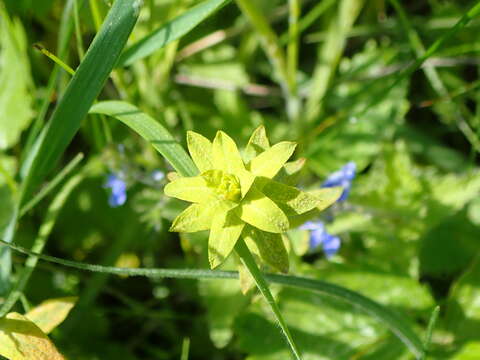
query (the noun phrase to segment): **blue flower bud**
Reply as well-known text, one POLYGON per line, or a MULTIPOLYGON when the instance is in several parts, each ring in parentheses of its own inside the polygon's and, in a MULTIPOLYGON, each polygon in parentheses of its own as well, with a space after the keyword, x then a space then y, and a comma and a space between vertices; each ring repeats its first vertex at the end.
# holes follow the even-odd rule
POLYGON ((328 233, 323 222, 319 221, 309 221, 302 225, 300 229, 310 231, 310 239, 309 246, 310 250, 314 250, 321 245, 323 251, 328 259, 330 258, 338 252, 341 246, 341 241, 339 237, 332 235, 328 233))
POLYGON ((339 170, 329 175, 325 181, 322 185, 322 187, 335 187, 340 186, 344 188, 343 192, 338 201, 344 201, 348 196, 351 188, 352 182, 355 176, 356 168, 356 164, 353 162, 349 162, 339 170))

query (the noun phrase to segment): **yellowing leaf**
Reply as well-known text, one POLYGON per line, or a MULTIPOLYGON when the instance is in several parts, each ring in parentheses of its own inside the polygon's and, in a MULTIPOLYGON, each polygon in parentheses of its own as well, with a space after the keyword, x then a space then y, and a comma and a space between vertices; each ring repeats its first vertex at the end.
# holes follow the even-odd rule
POLYGON ((318 198, 319 202, 316 208, 321 211, 325 209, 334 203, 339 199, 343 192, 343 187, 334 187, 330 188, 323 188, 307 192, 312 195, 318 198))
POLYGON ((293 216, 301 214, 313 209, 322 203, 322 200, 317 197, 306 192, 303 192, 293 187, 265 178, 257 178, 256 185, 265 195, 277 203, 281 203, 279 205, 287 216, 293 216))
POLYGON ((247 162, 254 158, 261 153, 267 150, 270 146, 269 141, 266 135, 265 126, 261 125, 253 132, 248 142, 247 146, 245 150, 245 157, 247 162))
POLYGON ((254 187, 252 187, 240 205, 240 206, 235 209, 242 220, 259 229, 262 230, 275 233, 281 233, 286 231, 289 227, 289 222, 287 217, 275 203, 254 187))
POLYGON ((54 345, 47 336, 40 328, 27 318, 17 313, 10 313, 4 318, 0 319, 0 355, 10 360, 63 360, 64 358, 58 351, 54 345))
POLYGON ((233 249, 245 225, 232 210, 225 212, 217 213, 213 219, 208 244, 209 261, 212 269, 222 264, 231 252, 233 249))
POLYGON ((263 176, 269 178, 273 178, 287 161, 291 156, 295 150, 296 144, 292 142, 281 142, 276 144, 267 150, 263 152, 250 161, 250 171, 256 176, 263 176))
POLYGON ((238 265, 239 279, 240 283, 240 287, 242 294, 247 295, 248 292, 255 288, 255 281, 254 279, 248 270, 243 263, 240 262, 238 265))
POLYGON ((218 200, 203 204, 193 204, 191 205, 176 217, 169 231, 178 232, 196 232, 210 229, 214 215, 225 206, 226 201, 222 200, 218 200))
POLYGON ((282 239, 282 235, 258 230, 250 226, 244 230, 244 235, 243 235, 249 249, 254 243, 257 249, 251 250, 259 253, 261 258, 269 265, 283 272, 288 272, 289 264, 288 254, 286 250, 282 239))
POLYGON ((207 182, 204 177, 199 176, 194 177, 182 177, 175 180, 165 186, 164 191, 165 195, 187 201, 197 203, 204 203, 214 201, 217 197, 214 189, 207 186, 207 182))
POLYGON ((49 333, 61 323, 63 322, 77 301, 77 297, 66 297, 62 298, 51 299, 43 302, 24 315, 36 324, 45 334, 49 333))
POLYGON ((228 135, 221 131, 218 131, 213 143, 212 153, 213 153, 213 165, 215 169, 223 170, 227 173, 232 174, 236 174, 241 171, 245 169, 243 162, 237 147, 235 143, 228 135))
POLYGON ((187 131, 187 144, 189 152, 193 160, 200 172, 205 172, 205 171, 213 169, 212 158, 212 143, 208 139, 201 135, 192 131, 187 131))

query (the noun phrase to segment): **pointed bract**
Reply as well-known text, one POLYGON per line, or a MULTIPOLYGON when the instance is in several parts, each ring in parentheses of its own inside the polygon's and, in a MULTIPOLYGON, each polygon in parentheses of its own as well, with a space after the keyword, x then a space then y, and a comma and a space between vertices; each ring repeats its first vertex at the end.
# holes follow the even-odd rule
POLYGON ((276 204, 253 186, 241 203, 235 210, 243 221, 261 230, 276 233, 281 233, 286 231, 289 227, 288 218, 276 204))
POLYGON ((204 203, 214 201, 217 197, 215 190, 212 188, 208 187, 207 181, 201 176, 194 177, 182 177, 175 180, 167 184, 164 189, 164 193, 168 196, 177 198, 183 200, 196 203, 204 203))
POLYGON ((254 243, 256 247, 255 251, 258 251, 262 259, 271 266, 283 272, 288 272, 289 266, 288 255, 281 234, 276 234, 258 230, 250 226, 248 226, 245 230, 243 235, 248 246, 249 244, 254 243))
POLYGON ((245 170, 244 164, 238 149, 235 143, 228 135, 221 131, 218 131, 215 138, 213 142, 212 153, 213 163, 215 168, 223 171, 229 174, 235 174, 240 171, 245 170))
POLYGON ((232 211, 228 211, 226 212, 219 212, 213 217, 208 244, 208 252, 210 267, 213 269, 222 264, 231 252, 233 249, 245 225, 245 223, 232 211))
POLYGON ((169 231, 182 232, 196 232, 210 229, 214 215, 224 206, 223 201, 217 200, 204 204, 193 204, 191 205, 176 217, 169 231))
POLYGON ((292 142, 281 142, 276 144, 264 152, 263 152, 253 159, 250 163, 250 171, 256 176, 261 176, 269 178, 273 178, 279 171, 292 155, 296 147, 296 144, 292 142))
POLYGON ((322 211, 334 203, 339 199, 343 192, 343 187, 333 187, 329 188, 323 188, 307 192, 309 194, 315 196, 319 201, 318 205, 316 206, 318 210, 322 211))
POLYGON ((266 135, 265 127, 261 124, 252 134, 245 149, 245 158, 246 162, 250 161, 261 153, 267 150, 270 146, 269 141, 266 135))
POLYGON ((195 164, 201 173, 207 171, 213 169, 212 156, 212 143, 208 139, 201 135, 192 131, 187 131, 187 144, 189 152, 195 164))
POLYGON ((267 197, 276 202, 280 206, 287 216, 293 216, 302 214, 313 209, 323 203, 322 200, 317 197, 306 192, 301 191, 296 188, 265 178, 257 178, 256 185, 267 197))

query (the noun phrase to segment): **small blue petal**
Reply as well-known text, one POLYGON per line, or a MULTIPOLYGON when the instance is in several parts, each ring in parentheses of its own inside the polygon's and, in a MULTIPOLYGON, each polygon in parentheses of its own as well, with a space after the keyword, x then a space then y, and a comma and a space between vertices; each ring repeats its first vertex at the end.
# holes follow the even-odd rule
POLYGON ((325 238, 322 245, 323 250, 325 254, 328 259, 335 255, 339 250, 341 246, 341 241, 339 237, 328 234, 328 237, 325 238))
POLYGON ((352 183, 353 178, 354 180, 356 169, 356 164, 353 162, 349 162, 339 170, 329 175, 325 181, 322 185, 322 187, 335 187, 339 186, 343 187, 344 191, 340 197, 337 201, 344 201, 348 196, 352 183))
POLYGON ((117 207, 122 205, 126 202, 127 198, 126 188, 127 188, 125 181, 118 176, 114 174, 110 174, 107 179, 104 185, 105 188, 111 188, 111 194, 109 198, 109 205, 112 207, 117 207))
POLYGON ((302 225, 299 229, 306 230, 310 230, 310 235, 309 242, 310 250, 314 250, 320 246, 321 246, 327 258, 330 258, 337 253, 340 248, 341 244, 341 239, 337 236, 332 235, 328 233, 323 222, 319 221, 309 221, 302 225))

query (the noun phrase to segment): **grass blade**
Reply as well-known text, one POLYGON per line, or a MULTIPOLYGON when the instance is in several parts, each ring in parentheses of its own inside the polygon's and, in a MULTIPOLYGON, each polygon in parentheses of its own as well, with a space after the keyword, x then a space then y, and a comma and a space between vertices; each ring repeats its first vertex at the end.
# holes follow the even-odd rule
POLYGON ((193 162, 184 149, 173 137, 168 130, 163 127, 160 123, 134 106, 126 102, 118 101, 104 101, 96 104, 90 109, 90 113, 107 115, 118 119, 131 128, 146 140, 169 161, 172 166, 183 176, 194 176, 198 171, 193 162))
POLYGON ((95 38, 86 55, 69 84, 64 95, 55 110, 49 122, 40 135, 23 165, 26 176, 23 183, 21 205, 28 198, 33 190, 45 177, 55 164, 79 128, 93 102, 100 92, 111 71, 116 63, 139 15, 139 1, 117 0, 113 5, 100 31, 95 38))
MULTIPOLYGON (((358 293, 334 284, 314 279, 288 275, 264 274, 265 279, 271 283, 283 285, 312 291, 322 296, 326 296, 337 299, 352 305, 368 314, 388 327, 411 351, 419 359, 423 354, 423 345, 421 340, 413 331, 405 320, 398 315, 382 305, 358 293)), ((140 276, 152 278, 202 279, 238 279, 238 273, 229 271, 188 269, 134 268, 122 268, 77 262, 32 252, 19 246, 0 240, 0 244, 4 245, 20 253, 37 256, 41 260, 84 271, 99 272, 127 276, 140 276)))
MULTIPOLYGON (((82 174, 77 174, 71 178, 62 188, 56 196, 49 207, 47 213, 32 247, 33 252, 41 253, 52 230, 58 215, 65 202, 73 189, 79 184, 83 177, 82 174)), ((26 261, 24 269, 21 272, 17 281, 0 308, 0 317, 4 316, 9 312, 21 295, 38 261, 38 256, 34 255, 30 255, 26 261)))
POLYGON ((125 50, 119 61, 119 66, 128 66, 136 61, 146 57, 186 34, 211 15, 229 2, 231 0, 207 0, 195 6, 151 33, 125 50))
POLYGON ((66 176, 68 176, 73 169, 77 166, 84 157, 83 153, 79 153, 49 182, 46 186, 27 203, 21 208, 20 213, 20 218, 27 212, 31 209, 55 188, 58 184, 64 180, 66 176))
POLYGON ((426 354, 428 353, 431 342, 433 331, 437 322, 440 311, 440 306, 436 306, 432 312, 429 321, 426 334, 424 341, 424 348, 425 352, 421 358, 421 360, 423 360, 426 358, 426 354))
MULTIPOLYGON (((434 54, 449 40, 460 30, 466 26, 469 22, 480 14, 480 1, 477 1, 455 24, 454 26, 449 29, 446 33, 441 36, 419 57, 403 70, 396 74, 391 84, 387 88, 383 90, 380 96, 372 96, 372 100, 362 109, 354 116, 360 116, 366 113, 371 108, 383 100, 390 92, 397 85, 404 79, 409 76, 423 65, 424 62, 434 54)), ((380 80, 385 82, 385 79, 380 80)))

